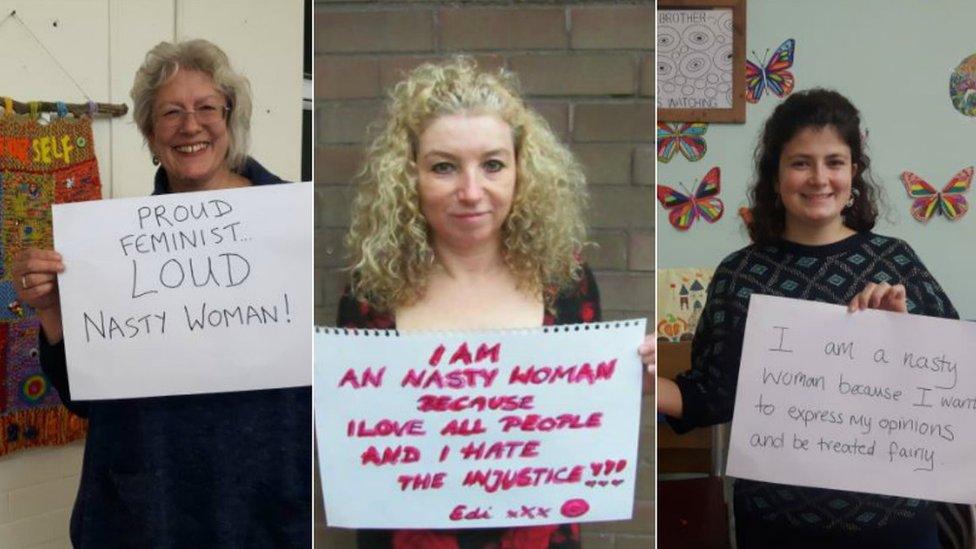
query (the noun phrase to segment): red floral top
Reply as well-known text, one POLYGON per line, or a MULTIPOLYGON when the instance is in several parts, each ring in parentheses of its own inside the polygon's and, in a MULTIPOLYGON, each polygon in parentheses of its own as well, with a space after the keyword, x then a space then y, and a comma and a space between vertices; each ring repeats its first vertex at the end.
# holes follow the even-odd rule
MULTIPOLYGON (((358 549, 581 549, 579 524, 541 526, 494 529, 437 530, 360 530, 357 534, 358 549)), ((601 313, 598 289, 592 273, 584 264, 582 277, 574 286, 559 292, 552 307, 547 308, 544 318, 544 326, 601 321, 601 313)), ((379 312, 366 303, 349 296, 348 287, 339 304, 337 326, 348 328, 395 329, 395 319, 392 312, 379 312)))

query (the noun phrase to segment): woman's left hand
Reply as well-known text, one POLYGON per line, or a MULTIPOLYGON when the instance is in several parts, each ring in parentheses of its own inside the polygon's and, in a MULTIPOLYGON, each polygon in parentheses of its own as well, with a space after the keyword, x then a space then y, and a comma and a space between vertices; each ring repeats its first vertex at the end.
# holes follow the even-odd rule
POLYGON ((648 374, 653 374, 656 368, 656 334, 652 333, 645 336, 645 338, 638 348, 638 354, 640 355, 642 364, 645 366, 648 374))
POLYGON ((891 285, 884 282, 879 284, 869 282, 862 291, 855 295, 848 305, 849 313, 869 308, 903 313, 907 312, 906 288, 901 284, 891 285))

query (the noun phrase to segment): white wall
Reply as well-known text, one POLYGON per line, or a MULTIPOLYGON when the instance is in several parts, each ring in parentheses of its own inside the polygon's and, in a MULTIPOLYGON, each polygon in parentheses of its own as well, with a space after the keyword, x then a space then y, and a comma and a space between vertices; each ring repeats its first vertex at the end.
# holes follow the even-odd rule
MULTIPOLYGON (((127 103, 131 108, 129 93, 135 72, 150 47, 163 40, 206 38, 224 48, 236 68, 250 78, 254 97, 254 113, 252 119, 252 154, 276 174, 291 180, 300 178, 301 147, 302 45, 302 4, 300 0, 269 3, 258 0, 62 0, 0 1, 0 19, 14 10, 93 99, 100 102, 127 103)), ((20 100, 41 99, 83 102, 87 100, 71 80, 16 21, 9 20, 0 27, 0 68, 3 72, 3 93, 20 100)), ((141 196, 151 191, 154 166, 129 113, 124 118, 97 119, 93 127, 105 196, 141 196)))
POLYGON ((71 548, 68 538, 68 523, 79 482, 84 440, 61 447, 28 449, 0 459, 0 547, 7 549, 40 549, 71 548))
MULTIPOLYGON (((963 318, 976 319, 976 294, 971 283, 976 267, 970 251, 976 231, 976 211, 953 223, 937 216, 924 226, 909 216, 910 202, 898 176, 904 171, 914 171, 940 190, 959 169, 976 164, 972 146, 976 132, 976 120, 956 112, 949 101, 949 76, 960 60, 976 52, 971 23, 976 15, 976 3, 961 0, 924 3, 911 0, 878 0, 810 2, 799 0, 749 0, 747 18, 747 52, 770 52, 788 38, 797 40, 793 70, 798 90, 818 86, 833 88, 848 96, 862 112, 862 119, 869 133, 868 142, 873 174, 883 189, 890 216, 880 221, 874 231, 907 240, 946 291, 963 318)), ((752 177, 752 155, 761 125, 780 100, 764 96, 758 105, 747 105, 746 125, 710 125, 705 136, 708 150, 703 160, 691 163, 678 154, 669 164, 658 164, 658 183, 677 187, 678 180, 691 189, 712 166, 721 166, 725 216, 713 226, 701 221, 683 235, 670 226, 664 209, 657 207, 658 260, 660 268, 715 266, 725 255, 749 243, 736 209, 747 204, 746 191, 752 177)), ((971 206, 976 200, 976 188, 967 193, 971 206)))
MULTIPOLYGON (((0 0, 0 20, 13 10, 96 102, 128 103, 131 113, 120 119, 97 118, 93 127, 104 197, 140 196, 151 192, 154 171, 149 154, 133 122, 129 90, 136 70, 151 47, 163 40, 205 38, 224 48, 236 68, 250 78, 254 99, 251 154, 284 179, 297 180, 301 173, 301 141, 303 8, 301 0, 267 2, 253 0, 0 0)), ((70 547, 67 537, 67 522, 77 487, 83 444, 78 443, 65 447, 28 450, 0 458, 0 547, 5 549, 70 547)), ((21 101, 42 100, 87 101, 83 95, 57 65, 16 21, 8 20, 0 26, 0 92, 21 101)))

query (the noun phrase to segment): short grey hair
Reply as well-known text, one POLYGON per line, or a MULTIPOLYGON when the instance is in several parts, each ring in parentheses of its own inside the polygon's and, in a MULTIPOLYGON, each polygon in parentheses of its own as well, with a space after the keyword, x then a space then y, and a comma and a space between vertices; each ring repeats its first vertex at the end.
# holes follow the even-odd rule
POLYGON ((230 144, 225 162, 229 169, 239 171, 246 161, 250 138, 250 120, 252 109, 250 84, 247 78, 233 70, 226 54, 217 46, 207 40, 195 39, 176 43, 160 42, 146 54, 145 60, 137 72, 130 94, 134 103, 133 116, 140 131, 148 142, 153 132, 153 107, 159 89, 181 69, 201 71, 211 77, 215 85, 228 100, 229 112, 227 123, 230 144))

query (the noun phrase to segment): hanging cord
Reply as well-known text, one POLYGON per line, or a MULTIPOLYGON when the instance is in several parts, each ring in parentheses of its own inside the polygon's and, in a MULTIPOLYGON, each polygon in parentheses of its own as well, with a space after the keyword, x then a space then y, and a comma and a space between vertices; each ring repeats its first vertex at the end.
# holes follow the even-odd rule
MULTIPOLYGON (((62 106, 70 113, 79 116, 86 114, 92 117, 99 113, 109 114, 114 117, 123 116, 128 112, 127 104, 96 103, 91 98, 74 78, 34 34, 30 29, 16 14, 15 9, 0 21, 0 29, 11 19, 18 21, 28 33, 55 62, 88 100, 87 103, 60 105, 56 103, 43 101, 39 102, 38 110, 42 112, 58 112, 59 115, 64 116, 62 106)), ((22 113, 29 113, 30 109, 28 104, 13 101, 8 96, 5 100, 5 113, 9 115, 15 112, 22 113)))
POLYGON ((83 94, 85 98, 91 101, 92 99, 86 92, 79 83, 67 70, 53 54, 40 40, 20 17, 16 13, 15 9, 2 21, 0 21, 0 27, 9 19, 16 20, 27 32, 31 37, 48 55, 57 65, 61 70, 75 85, 79 91, 83 94))
POLYGON ((17 10, 13 10, 13 11, 1 20, 0 21, 0 27, 1 27, 10 19, 15 16, 17 10))

